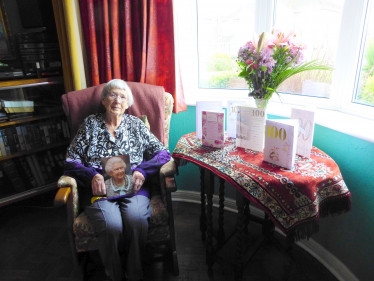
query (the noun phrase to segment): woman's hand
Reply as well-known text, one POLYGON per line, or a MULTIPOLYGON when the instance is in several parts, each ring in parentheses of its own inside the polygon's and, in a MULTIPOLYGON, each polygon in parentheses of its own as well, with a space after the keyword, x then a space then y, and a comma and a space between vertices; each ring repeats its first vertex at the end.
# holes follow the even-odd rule
POLYGON ((138 171, 134 171, 132 177, 133 175, 133 192, 136 193, 139 191, 141 187, 145 180, 143 174, 138 171))
POLYGON ((106 195, 106 189, 105 185, 104 178, 101 174, 97 174, 92 178, 91 183, 92 191, 93 195, 106 195))

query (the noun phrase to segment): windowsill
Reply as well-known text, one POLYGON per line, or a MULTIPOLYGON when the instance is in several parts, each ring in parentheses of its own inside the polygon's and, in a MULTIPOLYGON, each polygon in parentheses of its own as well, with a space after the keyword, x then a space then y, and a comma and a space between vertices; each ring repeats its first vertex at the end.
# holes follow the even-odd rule
MULTIPOLYGON (((350 135, 357 138, 370 142, 374 143, 374 130, 371 128, 374 128, 374 120, 368 119, 361 117, 333 110, 324 109, 316 108, 316 124, 320 125, 339 132, 350 135)), ((282 104, 274 102, 270 102, 267 108, 267 114, 290 118, 291 109, 292 105, 286 104, 282 104)), ((195 98, 191 97, 188 99, 186 99, 187 104, 192 106, 196 106, 196 100, 217 100, 217 98, 213 99, 205 98, 207 99, 195 98)), ((222 101, 224 109, 227 105, 227 98, 222 97, 218 98, 222 101)))

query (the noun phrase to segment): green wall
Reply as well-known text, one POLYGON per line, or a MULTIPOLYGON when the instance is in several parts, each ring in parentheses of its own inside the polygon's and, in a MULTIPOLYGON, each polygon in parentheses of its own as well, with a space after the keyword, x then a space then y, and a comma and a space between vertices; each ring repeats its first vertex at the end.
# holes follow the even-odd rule
MULTIPOLYGON (((374 144, 321 126, 316 125, 313 144, 331 156, 338 164, 344 179, 352 195, 352 208, 350 212, 321 219, 319 232, 311 237, 338 259, 361 281, 374 280, 374 269, 372 262, 374 255, 374 216, 371 208, 374 195, 374 144)), ((169 146, 172 153, 179 138, 185 134, 195 131, 196 113, 194 106, 189 106, 187 111, 172 115, 169 146)), ((199 171, 196 165, 189 164, 179 169, 179 174, 176 179, 179 190, 199 192, 199 171)), ((234 200, 235 193, 227 189, 226 196, 234 200)))

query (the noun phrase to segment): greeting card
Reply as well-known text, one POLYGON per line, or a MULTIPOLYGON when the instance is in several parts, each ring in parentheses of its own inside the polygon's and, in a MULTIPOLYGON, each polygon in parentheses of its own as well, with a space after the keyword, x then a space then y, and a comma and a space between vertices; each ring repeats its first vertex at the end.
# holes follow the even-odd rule
POLYGON ((208 146, 222 148, 224 145, 225 138, 224 133, 224 125, 225 115, 223 111, 217 112, 211 111, 207 111, 203 110, 202 113, 202 144, 208 146))
POLYGON ((237 111, 236 146, 262 152, 264 145, 264 140, 265 124, 266 116, 265 109, 248 106, 237 106, 237 111))
POLYGON ((222 101, 197 101, 196 104, 196 137, 201 139, 202 137, 202 112, 203 110, 221 112, 222 110, 222 101))
POLYGON ((227 120, 227 136, 232 138, 236 138, 236 130, 237 116, 238 106, 247 104, 247 102, 243 100, 231 100, 227 101, 227 115, 226 113, 227 120))
POLYGON ((264 152, 263 150, 264 157, 264 161, 289 169, 290 169, 294 166, 297 142, 298 128, 299 123, 297 119, 277 119, 271 120, 266 120, 265 137, 264 152))
POLYGON ((296 153, 300 155, 305 157, 310 158, 310 154, 312 147, 314 133, 315 117, 315 113, 314 109, 310 109, 292 108, 291 111, 291 119, 297 119, 299 122, 299 127, 297 147, 296 153))

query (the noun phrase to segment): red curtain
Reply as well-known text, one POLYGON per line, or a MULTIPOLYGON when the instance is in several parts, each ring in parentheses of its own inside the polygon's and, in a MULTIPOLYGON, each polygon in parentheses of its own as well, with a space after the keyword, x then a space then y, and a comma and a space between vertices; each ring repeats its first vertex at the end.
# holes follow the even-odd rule
POLYGON ((98 85, 115 78, 119 78, 128 81, 139 82, 163 86, 165 90, 174 96, 174 114, 187 109, 184 97, 180 74, 174 50, 174 25, 172 0, 80 0, 80 11, 89 68, 91 86, 98 85))

